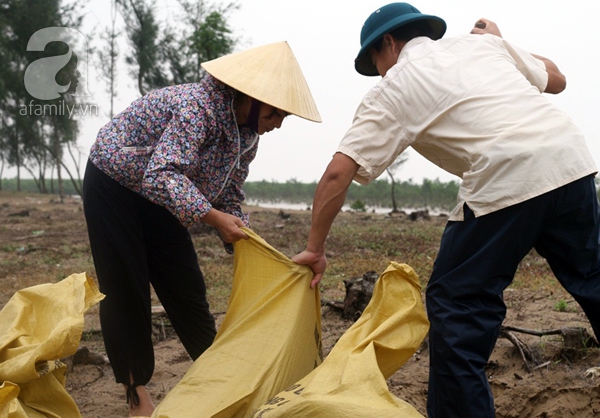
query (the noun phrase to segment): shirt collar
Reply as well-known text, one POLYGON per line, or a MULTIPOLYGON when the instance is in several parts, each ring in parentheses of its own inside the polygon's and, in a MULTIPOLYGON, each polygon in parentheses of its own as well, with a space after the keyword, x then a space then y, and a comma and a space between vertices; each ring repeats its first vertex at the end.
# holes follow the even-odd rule
POLYGON ((409 48, 423 43, 432 40, 428 37, 424 36, 420 36, 412 39, 405 44, 400 54, 401 55, 409 48))

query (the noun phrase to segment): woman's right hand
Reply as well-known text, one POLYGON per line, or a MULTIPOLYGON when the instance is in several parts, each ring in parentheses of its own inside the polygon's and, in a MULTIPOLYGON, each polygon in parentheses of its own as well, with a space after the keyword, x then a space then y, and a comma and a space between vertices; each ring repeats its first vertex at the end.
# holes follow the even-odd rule
POLYGON ((214 227, 218 230, 221 237, 226 243, 233 243, 241 239, 249 239, 248 237, 240 228, 246 226, 241 219, 233 215, 212 208, 202 219, 203 222, 214 227))

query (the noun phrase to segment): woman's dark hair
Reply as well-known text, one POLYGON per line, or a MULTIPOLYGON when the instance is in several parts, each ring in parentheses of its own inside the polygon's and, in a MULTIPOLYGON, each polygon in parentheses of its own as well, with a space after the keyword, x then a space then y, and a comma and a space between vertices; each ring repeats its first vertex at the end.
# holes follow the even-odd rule
MULTIPOLYGON (((430 25, 426 22, 421 20, 409 23, 398 28, 390 32, 391 36, 396 40, 401 40, 407 42, 416 37, 425 36, 433 39, 434 33, 430 25)), ((383 36, 373 44, 373 48, 378 51, 381 51, 383 39, 383 36)))

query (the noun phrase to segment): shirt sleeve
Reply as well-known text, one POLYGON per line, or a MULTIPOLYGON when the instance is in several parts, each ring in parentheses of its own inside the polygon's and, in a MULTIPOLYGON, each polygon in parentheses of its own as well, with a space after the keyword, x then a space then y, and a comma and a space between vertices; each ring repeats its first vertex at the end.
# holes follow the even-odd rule
POLYGON ((355 114, 352 125, 346 133, 339 145, 337 151, 346 155, 351 158, 358 164, 359 168, 354 180, 361 184, 368 184, 381 175, 389 165, 393 163, 399 154, 403 152, 413 141, 409 135, 391 103, 385 96, 382 87, 378 85, 363 98, 355 114))
POLYGON ((548 80, 548 74, 544 62, 534 57, 531 53, 520 48, 502 39, 504 46, 510 55, 515 61, 517 68, 527 79, 527 80, 541 92, 544 92, 547 86, 548 80))
MULTIPOLYGON (((250 227, 250 222, 249 215, 243 212, 240 205, 244 202, 246 197, 242 187, 249 173, 249 165, 254 159, 256 155, 258 147, 258 138, 255 139, 251 148, 242 154, 240 158, 240 168, 235 170, 232 174, 226 186, 221 193, 217 202, 212 205, 216 208, 221 211, 235 216, 241 219, 246 227, 250 227)), ((222 240, 222 236, 219 236, 223 242, 224 248, 228 253, 233 254, 234 250, 233 245, 222 240)))
POLYGON ((194 122, 203 118, 196 118, 191 122, 187 120, 184 114, 172 119, 168 127, 164 130, 149 162, 143 179, 142 190, 142 195, 154 203, 166 207, 186 227, 191 225, 200 220, 213 207, 207 199, 186 174, 199 169, 199 158, 198 149, 207 136, 206 122, 194 122))
POLYGON ((233 170, 226 186, 219 196, 218 200, 212 204, 217 209, 238 217, 249 227, 249 217, 241 211, 241 205, 245 200, 246 196, 242 188, 249 174, 249 166, 254 159, 258 149, 259 137, 254 134, 246 140, 250 143, 240 156, 239 167, 233 170))

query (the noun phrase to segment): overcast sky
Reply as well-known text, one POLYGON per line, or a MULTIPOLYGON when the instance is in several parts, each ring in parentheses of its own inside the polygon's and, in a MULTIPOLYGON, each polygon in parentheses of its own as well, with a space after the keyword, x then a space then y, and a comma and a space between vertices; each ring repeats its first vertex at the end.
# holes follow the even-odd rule
MULTIPOLYGON (((375 0, 239 0, 240 9, 232 13, 229 20, 235 35, 241 39, 238 50, 280 41, 288 42, 301 66, 324 122, 319 124, 292 116, 287 118, 282 128, 262 136, 257 157, 251 166, 249 181, 264 180, 286 181, 293 178, 305 182, 318 181, 352 119, 355 110, 363 95, 378 81, 380 77, 364 77, 354 71, 353 61, 358 51, 361 26, 370 13, 389 2, 375 0)), ((600 82, 597 75, 600 46, 597 18, 600 14, 600 0, 572 0, 568 3, 543 0, 419 0, 411 3, 423 13, 437 15, 445 20, 448 27, 445 37, 468 33, 477 19, 484 17, 497 23, 504 38, 532 52, 552 59, 567 77, 568 87, 561 95, 551 96, 554 102, 568 113, 585 134, 594 157, 600 164, 600 82)), ((108 100, 101 83, 94 75, 94 64, 90 61, 89 88, 93 101, 100 110, 100 117, 85 117, 80 143, 87 152, 100 126, 107 122, 108 100)), ((456 179, 422 158, 415 151, 409 150, 409 160, 398 173, 398 179, 419 182, 424 178, 446 181, 456 179)), ((88 28, 106 26, 110 15, 110 2, 106 0, 91 0, 86 3, 87 17, 83 34, 91 38, 88 28)), ((116 110, 121 110, 137 97, 134 81, 128 75, 129 69, 122 62, 116 110)), ((174 21, 175 1, 157 0, 162 15, 174 21)))

